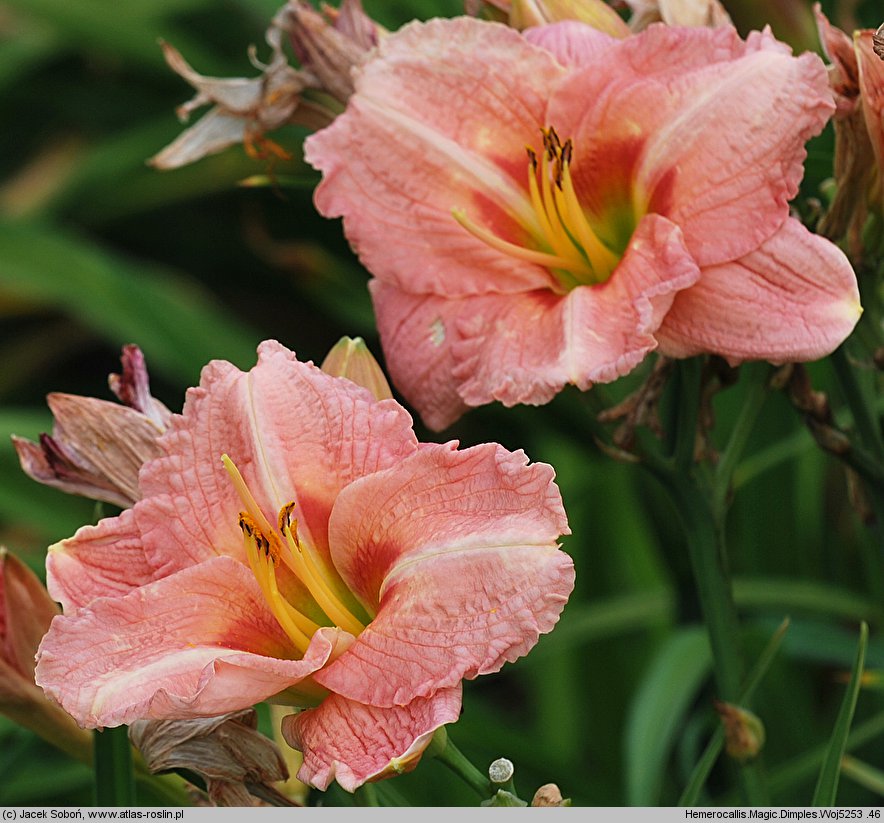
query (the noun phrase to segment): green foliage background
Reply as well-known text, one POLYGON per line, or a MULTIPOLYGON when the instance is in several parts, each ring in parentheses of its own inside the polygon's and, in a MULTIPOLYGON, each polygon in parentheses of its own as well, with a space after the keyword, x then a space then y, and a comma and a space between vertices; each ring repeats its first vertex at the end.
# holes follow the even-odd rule
MULTIPOLYGON (((43 398, 51 390, 110 398, 105 376, 119 367, 119 346, 134 341, 145 351, 155 393, 175 411, 207 360, 221 357, 249 369, 258 341, 273 337, 315 362, 344 334, 364 337, 380 358, 364 272, 344 242, 339 222, 319 218, 310 202, 317 175, 299 160, 301 133, 292 127, 274 135, 297 159, 276 166, 276 173, 296 181, 285 189, 241 187, 238 181, 266 170, 238 147, 179 171, 158 173, 144 162, 181 132, 172 110, 190 96, 190 89, 166 68, 156 40, 169 40, 204 74, 252 76, 245 49, 254 42, 266 57, 263 32, 281 0, 0 0, 0 434, 0 542, 41 570, 46 547, 93 519, 93 504, 37 485, 21 474, 7 435, 35 436, 52 426, 43 398)), ((701 625, 682 534, 664 494, 645 474, 600 454, 583 424, 595 399, 568 390, 546 408, 478 408, 440 436, 416 426, 424 440, 497 441, 555 466, 574 535, 563 541, 578 569, 578 585, 559 625, 524 661, 466 685, 464 715, 449 733, 481 768, 500 755, 515 761, 517 787, 529 797, 540 784, 555 780, 576 805, 673 805, 716 724, 708 645, 701 625)), ((757 655, 785 615, 793 619, 783 647, 752 705, 768 728, 763 760, 775 805, 807 805, 842 698, 862 619, 872 626, 866 665, 884 670, 884 586, 880 533, 856 516, 842 464, 818 450, 785 396, 774 393, 767 399, 739 469, 729 532, 737 601, 751 657, 757 655)), ((91 802, 91 771, 0 717, 0 805, 65 805, 91 802)), ((475 798, 438 763, 425 760, 413 774, 378 785, 383 802, 426 805, 471 804, 475 798)), ((742 30, 777 18, 774 31, 800 48, 819 48, 807 19, 810 3, 726 2, 742 30)), ((859 696, 852 754, 880 770, 884 767, 884 693, 872 684, 859 696)), ((410 19, 459 13, 455 0, 365 0, 367 11, 393 29, 410 19)), ((819 185, 831 172, 831 134, 812 143, 803 197, 819 197, 819 185)), ((703 802, 736 804, 731 766, 718 764, 703 802)), ((876 805, 883 790, 846 777, 841 782, 839 804, 876 805)), ((741 404, 741 381, 716 397, 717 432, 727 432, 741 404)), ((835 410, 845 414, 827 362, 812 366, 816 388, 828 390, 835 410)), ((851 6, 856 24, 878 26, 875 0, 851 6)), ((644 375, 595 393, 615 400, 644 375)), ((327 804, 352 804, 353 798, 334 788, 321 801, 327 804)))

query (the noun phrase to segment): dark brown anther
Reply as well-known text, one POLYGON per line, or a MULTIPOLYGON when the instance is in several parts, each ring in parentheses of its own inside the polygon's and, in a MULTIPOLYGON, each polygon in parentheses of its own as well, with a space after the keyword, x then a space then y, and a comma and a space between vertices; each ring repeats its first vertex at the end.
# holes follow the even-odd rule
POLYGON ((573 142, 571 138, 568 138, 564 145, 562 149, 562 161, 564 165, 570 165, 572 157, 573 149, 573 142))
POLYGON ((550 136, 552 144, 557 151, 561 149, 561 143, 556 131, 555 131, 554 127, 550 126, 548 132, 550 136))
POLYGON ((873 51, 884 61, 884 24, 882 24, 876 31, 872 38, 873 42, 873 51))
POLYGON ((296 505, 294 501, 290 501, 281 508, 278 517, 278 527, 280 532, 284 533, 286 529, 291 527, 291 516, 296 505))
POLYGON ((563 164, 561 154, 555 158, 555 164, 553 168, 553 181, 558 189, 562 190, 562 186, 563 164))
POLYGON ((535 151, 530 147, 526 147, 526 149, 531 167, 532 172, 535 172, 537 168, 537 157, 535 151))

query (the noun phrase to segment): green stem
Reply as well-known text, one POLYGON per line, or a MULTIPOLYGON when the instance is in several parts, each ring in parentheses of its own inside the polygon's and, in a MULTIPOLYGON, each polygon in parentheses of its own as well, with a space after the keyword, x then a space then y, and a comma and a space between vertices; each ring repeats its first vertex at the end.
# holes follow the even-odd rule
POLYGON ((708 501, 691 478, 674 471, 665 486, 676 509, 684 529, 697 592, 709 635, 714 664, 716 682, 721 699, 732 702, 737 700, 742 676, 742 663, 739 645, 739 625, 728 573, 724 565, 725 560, 721 532, 717 527, 708 501))
MULTIPOLYGON (((700 357, 677 362, 675 393, 670 409, 668 430, 672 438, 672 457, 668 460, 652 455, 642 463, 661 483, 673 503, 684 530, 698 598, 710 642, 717 690, 720 698, 731 703, 738 702, 743 674, 739 626, 727 564, 724 542, 724 507, 719 513, 713 510, 711 489, 698 481, 694 455, 700 405, 702 366, 700 357)), ((766 792, 758 763, 748 763, 739 770, 739 778, 746 802, 752 805, 766 805, 766 792)))
POLYGON ((732 430, 727 444, 721 455, 715 471, 712 506, 714 515, 721 521, 724 517, 731 493, 733 476, 759 413, 768 395, 768 376, 771 368, 765 363, 754 363, 743 366, 743 372, 750 383, 737 419, 732 430))
POLYGON ((437 758, 456 774, 485 800, 494 793, 489 778, 485 775, 466 758, 449 738, 444 748, 436 754, 437 758))
POLYGON ((873 405, 867 401, 846 352, 844 344, 832 353, 831 360, 839 386, 850 409, 861 441, 865 447, 879 463, 884 464, 884 443, 878 418, 873 405))
POLYGON ((135 806, 135 787, 131 745, 129 740, 127 727, 123 726, 94 732, 94 751, 95 805, 105 807, 122 807, 135 806))

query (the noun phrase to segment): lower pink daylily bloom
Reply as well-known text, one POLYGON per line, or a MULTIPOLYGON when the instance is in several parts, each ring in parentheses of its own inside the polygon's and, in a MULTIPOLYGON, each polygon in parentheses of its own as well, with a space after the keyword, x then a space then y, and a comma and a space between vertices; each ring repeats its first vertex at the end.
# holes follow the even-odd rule
POLYGON ((638 35, 619 40, 574 21, 518 32, 498 24, 461 18, 410 24, 379 43, 376 57, 357 70, 356 91, 342 116, 306 140, 305 157, 324 174, 314 199, 324 216, 343 216, 346 236, 374 278, 370 287, 392 381, 434 430, 450 424, 468 408, 490 402, 542 404, 569 383, 584 389, 630 372, 652 349, 675 358, 714 352, 735 363, 746 359, 811 360, 829 353, 851 332, 861 312, 855 276, 843 253, 790 218, 788 202, 798 191, 807 140, 821 130, 834 109, 823 63, 813 54, 795 57, 766 31, 742 40, 730 25, 713 29, 652 26, 638 35))
POLYGON ((493 671, 525 654, 555 624, 573 586, 573 564, 556 543, 569 530, 552 468, 490 443, 459 451, 455 444, 418 444, 407 412, 393 400, 376 400, 366 389, 301 362, 276 342, 261 345, 258 364, 247 374, 225 362, 211 362, 159 443, 164 455, 145 464, 139 477, 142 499, 118 517, 106 519, 51 548, 47 563, 49 592, 64 606, 39 649, 36 681, 85 727, 113 726, 145 718, 211 717, 268 700, 310 707, 285 724, 289 739, 305 753, 299 778, 323 789, 335 778, 346 789, 414 766, 436 728, 459 718, 461 680, 493 671))

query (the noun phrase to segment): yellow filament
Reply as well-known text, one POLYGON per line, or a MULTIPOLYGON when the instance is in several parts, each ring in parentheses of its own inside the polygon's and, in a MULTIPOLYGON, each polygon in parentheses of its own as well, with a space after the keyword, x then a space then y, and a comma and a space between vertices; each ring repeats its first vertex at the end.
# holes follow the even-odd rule
POLYGON ((247 512, 258 526, 262 533, 269 536, 274 533, 271 525, 264 515, 247 486, 239 471, 226 453, 221 456, 221 460, 247 512))
POLYGON ((284 560, 307 588, 325 614, 339 627, 358 637, 364 627, 349 611, 334 594, 332 588, 324 578, 321 569, 308 552, 303 551, 300 543, 294 535, 290 526, 286 524, 283 529, 289 551, 283 554, 284 560))
POLYGON ((559 268, 570 269, 573 264, 570 259, 530 249, 507 242, 472 222, 461 209, 452 209, 452 215, 462 227, 491 247, 515 257, 550 268, 559 268))
POLYGON ((577 238, 586 254, 599 281, 603 281, 617 265, 618 257, 600 242, 586 218, 577 198, 570 172, 570 163, 566 162, 563 166, 562 185, 563 197, 570 224, 576 232, 577 238))
POLYGON ((583 211, 577 198, 570 172, 572 144, 569 139, 563 146, 554 128, 543 129, 543 154, 539 164, 536 154, 529 147, 528 184, 531 206, 537 218, 537 225, 531 229, 522 224, 538 245, 549 250, 545 252, 508 242, 469 220, 462 209, 452 209, 452 215, 462 227, 491 247, 508 255, 550 268, 566 289, 584 283, 594 284, 604 282, 617 265, 619 258, 600 241, 583 211))
MULTIPOLYGON (((545 151, 541 167, 541 188, 543 205, 552 230, 548 240, 559 256, 571 262, 570 269, 574 266, 574 253, 576 249, 570 241, 562 225, 561 219, 555 207, 555 202, 553 194, 553 187, 549 170, 549 157, 545 151)), ((579 261, 580 268, 585 268, 585 262, 579 261)))
POLYGON ((275 617, 295 645, 304 653, 312 635, 321 627, 292 606, 279 592, 274 565, 281 558, 307 589, 328 618, 337 626, 355 635, 359 634, 365 627, 343 604, 335 592, 335 584, 331 581, 321 559, 314 556, 310 545, 303 546, 293 533, 290 517, 295 504, 289 503, 281 509, 278 519, 278 529, 285 538, 286 544, 281 544, 278 536, 258 505, 237 468, 228 455, 223 454, 222 462, 246 510, 240 514, 240 525, 243 531, 250 566, 275 617))
POLYGON ((274 560, 270 553, 270 543, 256 527, 247 513, 241 513, 240 524, 243 531, 245 547, 251 569, 274 616, 294 645, 302 654, 306 652, 313 634, 320 627, 291 606, 279 593, 274 566, 274 560))

